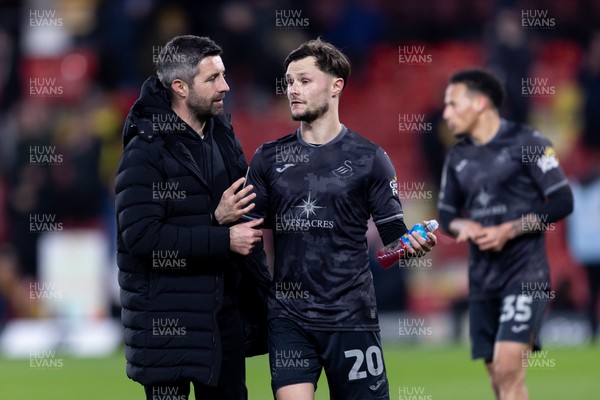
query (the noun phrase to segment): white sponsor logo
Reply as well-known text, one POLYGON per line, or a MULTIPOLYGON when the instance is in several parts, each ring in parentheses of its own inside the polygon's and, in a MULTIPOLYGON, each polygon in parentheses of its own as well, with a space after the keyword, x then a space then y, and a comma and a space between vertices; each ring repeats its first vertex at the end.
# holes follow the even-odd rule
POLYGON ((288 163, 284 165, 284 166, 276 168, 276 171, 280 173, 291 167, 295 166, 295 164, 289 163, 288 163))
POLYGON ((334 175, 340 178, 347 178, 354 174, 353 173, 352 162, 349 160, 345 160, 343 165, 337 168, 332 171, 334 175))
POLYGON ((525 324, 522 324, 518 325, 514 325, 511 327, 511 331, 514 333, 519 333, 525 330, 529 329, 529 325, 525 324))

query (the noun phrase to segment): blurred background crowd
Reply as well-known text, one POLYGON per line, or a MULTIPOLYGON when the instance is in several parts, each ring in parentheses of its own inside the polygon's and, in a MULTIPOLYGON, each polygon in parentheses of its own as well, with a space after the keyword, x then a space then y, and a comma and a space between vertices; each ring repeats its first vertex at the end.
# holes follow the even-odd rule
MULTIPOLYGON (((114 179, 121 151, 121 126, 145 79, 153 73, 153 59, 168 40, 182 34, 209 36, 222 46, 230 91, 225 102, 249 161, 258 145, 295 130, 286 101, 282 62, 287 54, 303 41, 319 36, 341 48, 352 59, 353 71, 341 102, 341 122, 383 146, 395 164, 408 226, 436 216, 437 193, 444 154, 452 140, 441 118, 444 88, 452 71, 469 66, 487 67, 497 73, 505 83, 508 97, 503 116, 534 125, 554 142, 562 165, 576 188, 576 210, 572 219, 553 226, 547 237, 555 298, 551 303, 552 312, 594 315, 592 280, 600 281, 600 246, 579 237, 600 237, 600 196, 597 182, 600 171, 600 1, 594 0, 405 0, 251 0, 247 1, 69 0, 0 1, 0 331, 11 319, 52 317, 70 311, 84 318, 119 317, 115 256, 114 179), (71 285, 82 286, 80 293, 97 293, 98 305, 75 311, 46 305, 66 300, 71 285), (101 257, 97 271, 68 258, 79 249, 87 248, 81 238, 89 234, 101 257), (49 234, 71 243, 53 244, 49 234)), ((465 310, 467 248, 442 235, 440 244, 424 263, 386 272, 373 266, 380 309, 418 313, 443 313, 459 317, 465 310)), ((84 261, 97 253, 92 251, 74 258, 84 261)), ((374 250, 380 245, 374 231, 371 240, 374 250)))

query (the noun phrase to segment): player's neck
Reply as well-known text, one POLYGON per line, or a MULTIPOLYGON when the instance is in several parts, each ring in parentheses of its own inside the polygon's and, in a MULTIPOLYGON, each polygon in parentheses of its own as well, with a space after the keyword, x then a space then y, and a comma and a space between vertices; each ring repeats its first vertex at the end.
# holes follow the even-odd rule
POLYGON ((500 127, 501 120, 496 111, 488 110, 481 115, 478 122, 472 130, 470 135, 472 140, 478 145, 484 145, 490 142, 495 136, 498 132, 500 127))
POLYGON ((321 145, 329 142, 335 138, 340 132, 342 128, 338 115, 329 111, 324 115, 311 122, 302 121, 300 127, 302 138, 308 143, 321 145))

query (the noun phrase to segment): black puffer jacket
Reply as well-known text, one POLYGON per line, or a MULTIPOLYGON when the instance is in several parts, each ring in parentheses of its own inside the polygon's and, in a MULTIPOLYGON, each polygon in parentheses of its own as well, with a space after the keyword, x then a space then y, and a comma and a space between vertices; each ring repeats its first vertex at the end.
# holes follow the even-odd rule
MULTIPOLYGON (((116 180, 117 246, 123 324, 125 329, 127 376, 145 385, 183 381, 195 381, 215 386, 219 378, 221 359, 220 338, 216 314, 223 302, 223 270, 226 263, 233 263, 243 276, 239 296, 246 337, 246 356, 266 353, 266 292, 270 283, 265 254, 261 249, 246 257, 235 255, 229 251, 229 227, 218 225, 214 218, 215 202, 222 194, 213 194, 190 153, 180 140, 182 135, 192 134, 171 109, 167 91, 156 78, 149 78, 143 85, 141 95, 132 108, 126 122, 123 133, 124 152, 121 159, 116 180), (182 127, 187 131, 176 132, 167 128, 182 127), (173 123, 154 123, 158 121, 169 121, 173 123)), ((213 136, 222 154, 231 183, 246 173, 247 163, 227 117, 213 118, 213 136)))

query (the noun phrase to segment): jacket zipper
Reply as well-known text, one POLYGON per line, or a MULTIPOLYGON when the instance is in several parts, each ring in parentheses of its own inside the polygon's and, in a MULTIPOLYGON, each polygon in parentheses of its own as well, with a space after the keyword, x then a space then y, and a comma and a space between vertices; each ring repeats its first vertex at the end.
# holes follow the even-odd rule
MULTIPOLYGON (((213 314, 213 320, 215 328, 216 329, 213 329, 212 341, 213 345, 213 351, 215 354, 215 358, 216 356, 216 351, 215 353, 216 347, 216 332, 218 328, 217 313, 218 313, 219 301, 219 275, 217 272, 216 277, 216 297, 217 309, 213 314)), ((214 361, 211 366, 211 372, 209 380, 211 383, 214 375, 214 363, 215 365, 214 361)))

